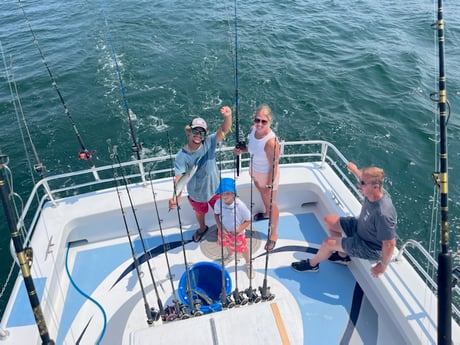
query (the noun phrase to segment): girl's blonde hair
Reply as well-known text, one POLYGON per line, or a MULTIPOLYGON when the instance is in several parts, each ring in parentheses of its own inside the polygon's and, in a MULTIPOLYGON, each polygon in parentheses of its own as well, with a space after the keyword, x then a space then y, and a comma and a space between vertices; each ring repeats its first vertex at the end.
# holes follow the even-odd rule
POLYGON ((267 117, 270 122, 272 122, 272 116, 273 118, 272 109, 266 104, 261 104, 256 110, 253 115, 253 119, 254 118, 259 114, 262 113, 267 117))

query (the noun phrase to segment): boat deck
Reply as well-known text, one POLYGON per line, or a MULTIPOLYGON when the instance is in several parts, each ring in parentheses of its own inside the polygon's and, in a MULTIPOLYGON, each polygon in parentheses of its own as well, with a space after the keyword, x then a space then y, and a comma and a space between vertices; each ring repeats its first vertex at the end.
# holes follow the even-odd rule
MULTIPOLYGON (((171 178, 130 185, 129 196, 124 188, 113 188, 57 200, 55 204, 47 203, 34 230, 44 236, 33 236, 34 259, 32 272, 50 334, 57 344, 161 344, 181 341, 190 344, 233 344, 238 341, 254 344, 411 344, 436 344, 435 298, 426 286, 422 287, 421 279, 405 260, 390 265, 384 276, 378 279, 371 277, 369 270, 372 262, 353 258, 348 266, 323 261, 318 273, 299 273, 290 269, 291 262, 310 257, 315 254, 326 234, 322 222, 325 214, 357 215, 361 205, 330 166, 316 163, 282 165, 278 204, 281 211, 276 248, 267 256, 263 248, 267 237, 268 220, 253 222, 253 231, 247 231, 248 244, 252 235, 252 254, 255 277, 251 283, 246 273, 244 258, 226 266, 228 279, 223 278, 220 268, 221 249, 217 244, 217 233, 212 214, 207 215, 209 230, 200 243, 190 241, 197 225, 193 212, 185 198, 181 203, 180 213, 168 210, 168 200, 171 195, 171 178), (203 302, 202 315, 188 307, 183 314, 196 314, 186 319, 159 320, 148 325, 146 309, 159 309, 159 301, 168 312, 178 303, 188 302, 188 285, 192 288, 194 297, 203 294, 211 299, 211 303, 203 302), (230 295, 236 289, 245 297, 248 288, 264 299, 259 302, 253 301, 220 310, 220 295, 223 280, 230 295), (192 269, 199 267, 219 267, 218 274, 207 270, 201 274, 209 279, 197 282, 194 274, 185 275, 185 266, 192 269), (139 264, 139 280, 130 245, 130 238, 139 264), (153 201, 152 192, 156 195, 156 206, 153 201)), ((31 335, 38 333, 22 280, 18 279, 0 327, 8 332, 5 345, 30 343, 31 335)), ((243 169, 237 183, 239 196, 256 213, 261 211, 261 202, 252 191, 247 169, 243 169)), ((460 339, 458 325, 453 323, 453 339, 460 339)), ((221 177, 233 177, 233 171, 226 171, 221 177)))
MULTIPOLYGON (((309 212, 300 214, 283 213, 280 218, 280 230, 283 237, 277 243, 277 248, 268 256, 267 285, 275 296, 273 300, 239 306, 237 314, 230 317, 226 310, 199 317, 212 319, 216 329, 223 328, 221 333, 226 335, 226 329, 240 329, 241 337, 255 344, 281 343, 286 335, 291 344, 307 344, 323 338, 325 343, 349 343, 351 337, 369 338, 365 327, 359 328, 356 324, 363 300, 363 295, 348 267, 328 262, 322 263, 320 272, 310 274, 294 272, 290 267, 290 262, 312 256, 326 234, 315 215, 309 212), (246 326, 264 330, 260 332, 244 332, 246 326), (272 308, 284 309, 283 317, 272 308), (255 340, 247 337, 251 334, 256 334, 255 340), (259 336, 264 333, 266 338, 259 336)), ((95 308, 81 292, 92 295, 110 316, 106 328, 112 339, 104 339, 103 343, 114 344, 113 335, 117 328, 121 339, 125 330, 123 325, 138 322, 146 326, 146 317, 136 272, 131 258, 129 242, 124 238, 103 243, 79 244, 71 245, 68 258, 70 275, 80 291, 71 288, 65 298, 65 313, 61 320, 61 330, 69 330, 74 318, 81 319, 81 334, 73 334, 72 337, 81 337, 89 323, 99 324, 102 331, 102 313, 95 308), (113 301, 121 302, 113 306, 113 301)), ((134 339, 160 338, 186 341, 195 338, 200 339, 207 336, 221 338, 210 322, 208 331, 202 325, 202 321, 192 319, 171 321, 167 327, 152 327, 134 332, 134 339)), ((155 283, 164 306, 173 305, 173 301, 161 236, 144 238, 148 250, 153 250, 151 262, 155 283)), ((200 262, 220 262, 220 254, 216 229, 212 226, 201 243, 188 242, 184 247, 189 266, 200 262)), ((254 234, 253 243, 254 255, 253 266, 256 272, 252 285, 258 295, 263 284, 266 255, 263 249, 268 220, 254 222, 254 234)), ((180 234, 165 235, 168 248, 168 258, 176 289, 185 269, 180 234)), ((244 259, 240 258, 235 268, 235 260, 226 267, 231 278, 232 288, 244 292, 249 286, 249 280, 244 268, 244 259)), ((9 321, 8 328, 26 324, 35 325, 29 304, 18 304, 9 321)), ((142 263, 141 269, 150 307, 158 309, 156 296, 148 272, 147 263, 142 263)), ((137 253, 142 253, 142 245, 138 239, 133 244, 137 253)), ((56 340, 60 343, 71 335, 60 332, 56 340)), ((190 239, 194 230, 184 230, 184 237, 190 239)), ((221 339, 218 344, 226 344, 225 340, 221 339)), ((26 300, 26 292, 24 288, 22 292, 26 300)), ((236 340, 233 336, 228 343, 236 340)))

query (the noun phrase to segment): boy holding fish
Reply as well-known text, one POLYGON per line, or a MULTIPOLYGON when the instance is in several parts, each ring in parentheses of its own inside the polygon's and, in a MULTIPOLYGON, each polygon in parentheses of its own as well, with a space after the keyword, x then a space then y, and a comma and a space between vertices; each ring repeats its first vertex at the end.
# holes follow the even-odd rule
POLYGON ((169 201, 169 208, 172 209, 176 208, 180 200, 183 188, 187 185, 188 199, 195 213, 199 226, 193 236, 193 242, 199 242, 208 230, 208 228, 205 223, 205 217, 209 209, 210 205, 212 210, 216 201, 220 197, 215 192, 219 184, 219 178, 216 159, 216 152, 217 144, 221 142, 231 128, 232 122, 232 113, 231 108, 227 106, 222 106, 221 111, 223 121, 220 127, 215 133, 209 134, 207 130, 207 124, 205 120, 201 118, 196 118, 184 128, 187 136, 187 144, 182 147, 176 155, 175 164, 175 172, 176 194, 169 201))

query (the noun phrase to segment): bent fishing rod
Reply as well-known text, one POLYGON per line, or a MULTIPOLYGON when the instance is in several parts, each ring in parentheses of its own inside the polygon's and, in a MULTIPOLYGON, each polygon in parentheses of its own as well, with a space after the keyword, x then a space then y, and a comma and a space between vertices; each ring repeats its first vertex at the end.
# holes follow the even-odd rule
POLYGON ((438 344, 451 344, 452 326, 452 259, 449 249, 448 197, 448 166, 447 143, 447 121, 448 123, 446 88, 446 79, 444 61, 444 45, 445 41, 444 32, 443 5, 442 0, 438 0, 438 6, 437 21, 434 26, 437 30, 439 62, 439 89, 438 100, 440 135, 440 173, 434 173, 433 175, 440 190, 441 214, 441 250, 438 255, 438 332, 437 336, 438 344))
MULTIPOLYGON (((47 62, 43 52, 38 42, 38 40, 20 0, 18 0, 19 7, 21 8, 24 17, 28 26, 29 30, 33 36, 34 42, 38 50, 41 57, 43 63, 46 69, 51 80, 52 84, 55 89, 64 108, 64 111, 72 127, 81 148, 81 150, 78 154, 78 159, 87 161, 91 168, 95 168, 92 158, 94 154, 94 151, 89 151, 84 143, 82 138, 72 117, 64 99, 58 87, 55 79, 47 62)), ((93 170, 93 174, 96 180, 99 180, 99 176, 95 170, 93 170)))
POLYGON ((18 230, 16 226, 12 209, 8 196, 3 170, 8 162, 8 157, 2 154, 0 157, 0 199, 3 205, 9 230, 10 230, 10 235, 18 260, 24 283, 26 288, 29 301, 42 342, 42 345, 54 345, 55 343, 50 337, 39 299, 30 270, 32 261, 32 255, 30 250, 25 250, 18 230))
POLYGON ((147 298, 144 286, 142 279, 138 257, 136 255, 133 242, 128 225, 126 215, 121 198, 121 192, 119 186, 118 178, 114 164, 116 159, 118 155, 116 146, 110 147, 110 143, 108 141, 109 147, 109 151, 112 162, 113 178, 115 182, 116 191, 121 213, 123 219, 124 225, 130 248, 131 255, 136 272, 142 296, 144 303, 144 307, 147 318, 147 324, 152 325, 154 321, 158 321, 159 315, 153 308, 150 308, 147 298))

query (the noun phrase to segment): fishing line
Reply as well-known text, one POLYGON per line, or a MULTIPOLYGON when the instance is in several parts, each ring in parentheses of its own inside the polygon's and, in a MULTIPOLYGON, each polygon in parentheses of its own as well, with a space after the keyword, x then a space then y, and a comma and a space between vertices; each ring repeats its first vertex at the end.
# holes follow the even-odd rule
MULTIPOLYGON (((274 181, 275 175, 276 153, 277 144, 278 142, 276 138, 275 139, 273 156, 272 167, 272 174, 270 195, 269 214, 268 226, 267 235, 269 241, 272 230, 272 215, 273 199, 274 181)), ((266 255, 265 262, 264 275, 263 286, 259 288, 263 300, 273 300, 276 296, 270 292, 270 287, 267 286, 268 263, 269 259, 269 251, 266 247, 266 255)))
POLYGON ((151 173, 151 170, 149 170, 149 176, 151 188, 157 219, 162 241, 163 248, 167 266, 169 278, 170 283, 173 296, 173 300, 175 312, 173 314, 170 308, 166 307, 167 314, 164 320, 171 321, 180 316, 181 308, 177 296, 176 290, 174 286, 168 254, 169 249, 170 249, 165 240, 162 225, 161 226, 162 221, 160 218, 158 207, 156 199, 156 194, 154 190, 151 173))
POLYGON ((139 263, 135 253, 134 246, 131 236, 121 198, 121 193, 119 189, 119 184, 117 178, 117 174, 116 170, 114 166, 115 159, 119 161, 118 159, 117 146, 110 147, 110 140, 108 140, 110 158, 112 159, 112 165, 113 177, 116 185, 115 186, 120 208, 122 215, 127 237, 129 242, 131 254, 135 268, 137 273, 137 277, 139 282, 142 295, 144 302, 144 306, 147 317, 147 323, 150 325, 159 318, 159 314, 152 308, 150 308, 146 295, 139 267, 139 263))
MULTIPOLYGON (((24 114, 18 91, 16 82, 14 76, 12 64, 12 58, 10 68, 7 67, 6 60, 2 44, 0 43, 0 48, 10 91, 11 98, 13 105, 22 141, 31 178, 34 185, 36 184, 35 178, 32 169, 31 162, 24 135, 19 116, 18 107, 21 114, 24 125, 36 162, 34 169, 40 176, 43 180, 46 168, 40 161, 34 144, 32 140, 24 114), (14 92, 12 86, 14 86, 14 92)), ((14 191, 12 175, 10 173, 11 179, 8 180, 10 188, 10 199, 14 207, 15 215, 18 220, 21 212, 18 210, 23 210, 24 205, 21 197, 14 191), (22 203, 20 209, 18 206, 15 197, 22 203)), ((26 238, 24 224, 21 221, 21 227, 22 235, 26 238)), ((46 181, 43 185, 50 195, 51 194, 47 183, 46 181)), ((9 172, 9 169, 5 170, 9 172)), ((36 196, 38 202, 38 196, 36 196)))
MULTIPOLYGON (((190 274, 187 261, 185 246, 185 242, 183 234, 183 230, 181 221, 180 210, 179 206, 177 203, 177 197, 176 180, 174 170, 171 140, 170 139, 169 132, 167 132, 168 145, 169 149, 170 158, 171 166, 171 170, 173 177, 173 199, 176 200, 176 207, 179 227, 181 239, 185 270, 186 280, 186 291, 189 301, 191 314, 197 316, 201 315, 204 313, 200 310, 196 310, 191 285, 190 274)), ((184 318, 188 317, 188 315, 183 315, 184 318)))
POLYGON ((114 62, 120 88, 121 95, 123 100, 124 106, 127 112, 127 116, 130 129, 130 132, 133 143, 131 148, 133 152, 135 152, 138 160, 142 160, 140 154, 142 147, 138 140, 134 126, 133 122, 133 118, 134 114, 130 108, 126 94, 125 88, 120 67, 118 61, 116 52, 113 43, 111 34, 109 28, 107 17, 100 1, 99 2, 100 9, 104 19, 105 27, 105 35, 111 49, 112 57, 114 62))
POLYGON ((36 162, 33 169, 35 172, 39 173, 41 178, 44 178, 44 173, 46 172, 46 168, 41 162, 39 157, 35 146, 32 140, 31 136, 24 114, 23 109, 14 75, 12 64, 12 60, 11 58, 10 68, 7 67, 6 61, 2 44, 0 43, 0 48, 4 65, 13 105, 16 116, 21 137, 30 171, 33 184, 35 185, 36 182, 33 174, 32 173, 32 167, 30 163, 29 153, 26 147, 26 143, 25 138, 22 127, 20 124, 19 112, 20 112, 22 119, 23 124, 36 162))
MULTIPOLYGON (((72 127, 81 148, 81 150, 78 154, 78 158, 81 160, 86 160, 92 169, 95 166, 92 160, 93 154, 94 156, 94 151, 89 151, 86 147, 74 121, 59 89, 56 81, 47 62, 43 52, 38 42, 38 40, 20 0, 18 0, 19 7, 21 8, 24 17, 30 31, 34 39, 34 42, 40 54, 43 63, 48 73, 51 80, 52 84, 56 91, 64 108, 64 111, 72 127)), ((96 179, 98 180, 97 172, 94 171, 93 173, 96 179)))
MULTIPOLYGON (((234 52, 235 57, 234 66, 234 72, 235 94, 235 134, 236 148, 242 150, 246 148, 246 144, 243 133, 240 129, 239 122, 239 93, 238 70, 238 32, 237 9, 237 1, 235 0, 234 3, 234 47, 235 45, 234 52)), ((240 155, 236 155, 236 176, 239 176, 240 170, 240 155)))
MULTIPOLYGON (((161 316, 164 317, 164 310, 163 305, 159 296, 156 282, 153 275, 153 272, 150 261, 152 258, 151 252, 147 250, 138 219, 137 215, 128 185, 128 182, 124 173, 122 165, 117 152, 117 147, 113 145, 112 154, 113 155, 112 159, 115 158, 119 168, 123 182, 126 192, 136 225, 137 231, 143 251, 143 254, 148 258, 146 260, 149 272, 156 295, 158 303, 159 311, 161 316)), ((110 140, 108 140, 108 144, 110 145, 110 140)), ((159 320, 157 318, 155 321, 159 320)))

